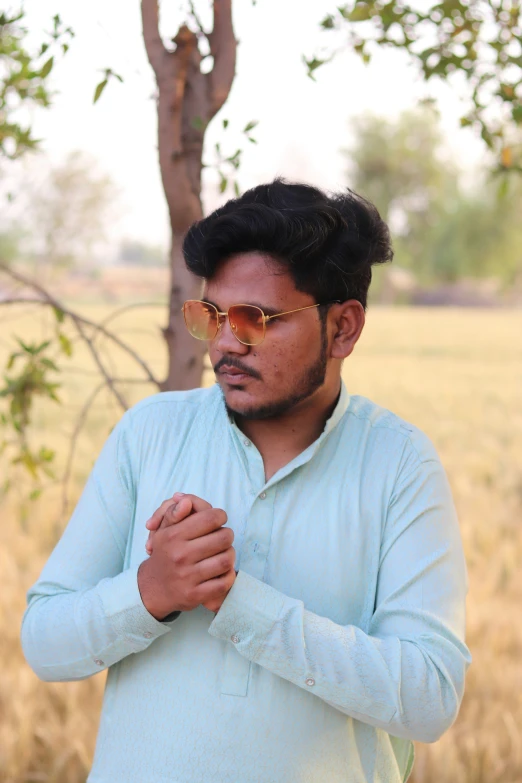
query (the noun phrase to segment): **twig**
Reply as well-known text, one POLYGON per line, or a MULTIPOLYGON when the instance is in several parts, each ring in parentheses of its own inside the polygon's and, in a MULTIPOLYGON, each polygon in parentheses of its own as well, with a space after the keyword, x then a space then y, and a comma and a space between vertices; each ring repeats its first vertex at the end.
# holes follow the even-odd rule
POLYGON ((96 364, 110 389, 124 411, 129 407, 125 399, 118 391, 115 387, 113 380, 106 370, 93 343, 92 339, 86 334, 82 324, 79 319, 73 319, 75 325, 79 333, 86 343, 96 364))
POLYGON ((85 422, 87 414, 98 394, 106 386, 105 381, 102 381, 95 389, 88 398, 83 406, 77 419, 75 427, 70 439, 70 446, 65 469, 62 481, 62 517, 65 517, 68 507, 68 487, 77 440, 82 427, 85 422))
POLYGON ((161 384, 144 361, 133 349, 114 334, 105 329, 102 325, 96 323, 76 313, 65 306, 45 289, 37 283, 16 272, 0 262, 0 269, 12 277, 39 292, 43 298, 17 297, 11 297, 6 299, 0 300, 0 305, 27 302, 34 304, 50 305, 61 311, 70 317, 73 322, 80 322, 85 325, 89 326, 103 334, 131 356, 144 371, 148 378, 148 380, 159 388, 161 388, 161 384))
POLYGON ((189 5, 190 13, 194 20, 201 36, 202 36, 208 39, 208 34, 205 30, 196 10, 193 0, 189 0, 189 5))

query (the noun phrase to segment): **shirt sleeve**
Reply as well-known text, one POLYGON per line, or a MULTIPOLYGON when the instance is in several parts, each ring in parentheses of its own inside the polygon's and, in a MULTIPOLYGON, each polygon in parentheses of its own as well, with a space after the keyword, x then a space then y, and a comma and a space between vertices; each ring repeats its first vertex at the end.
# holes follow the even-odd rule
POLYGON ((135 504, 129 410, 114 428, 105 443, 63 534, 52 552, 37 581, 27 592, 27 607, 22 620, 21 641, 25 658, 38 677, 47 681, 60 681, 84 679, 110 666, 130 654, 144 650, 158 637, 170 631, 171 625, 156 620, 147 610, 142 602, 137 580, 138 566, 123 570, 126 543, 131 529, 135 504))
POLYGON ((391 497, 381 544, 380 564, 374 613, 367 632, 353 625, 342 626, 307 610, 300 600, 286 596, 269 585, 240 570, 234 584, 209 628, 209 634, 234 644, 239 653, 276 674, 309 691, 343 713, 399 737, 426 742, 436 741, 456 718, 463 695, 465 674, 471 660, 464 641, 467 576, 458 523, 446 474, 438 460, 417 461, 417 466, 406 475, 391 497))

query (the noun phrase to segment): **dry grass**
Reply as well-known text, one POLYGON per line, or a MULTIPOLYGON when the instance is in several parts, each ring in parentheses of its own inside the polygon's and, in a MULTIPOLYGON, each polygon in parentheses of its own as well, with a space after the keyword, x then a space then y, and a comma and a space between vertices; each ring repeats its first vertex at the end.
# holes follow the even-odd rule
MULTIPOLYGON (((369 397, 421 427, 433 439, 450 476, 460 520, 469 569, 468 640, 475 660, 469 672, 464 703, 456 724, 436 745, 418 746, 413 783, 519 783, 522 779, 522 626, 518 621, 522 596, 522 525, 522 315, 516 312, 437 310, 373 309, 355 355, 346 362, 345 377, 349 390, 369 397)), ((40 683, 24 662, 19 643, 19 629, 27 588, 36 578, 65 521, 60 517, 61 495, 54 487, 34 504, 23 503, 25 487, 19 483, 19 492, 3 502, 4 537, 0 546, 0 775, 1 783, 81 783, 87 776, 94 747, 105 674, 77 683, 40 683)), ((94 382, 91 376, 71 375, 63 394, 65 409, 42 404, 36 411, 36 439, 58 448, 62 462, 74 415, 94 382)), ((72 495, 77 496, 111 424, 121 415, 106 395, 98 401, 79 446, 73 472, 72 495)), ((159 374, 164 366, 164 352, 158 329, 163 314, 157 309, 131 312, 121 318, 121 329, 147 357, 159 374)), ((2 324, 2 332, 37 337, 50 327, 42 314, 2 324)), ((87 356, 79 349, 70 364, 81 370, 92 369, 87 356)), ((128 388, 131 402, 154 391, 151 386, 128 388)), ((131 370, 122 356, 111 359, 127 376, 131 370)), ((98 314, 105 308, 88 308, 98 314)))

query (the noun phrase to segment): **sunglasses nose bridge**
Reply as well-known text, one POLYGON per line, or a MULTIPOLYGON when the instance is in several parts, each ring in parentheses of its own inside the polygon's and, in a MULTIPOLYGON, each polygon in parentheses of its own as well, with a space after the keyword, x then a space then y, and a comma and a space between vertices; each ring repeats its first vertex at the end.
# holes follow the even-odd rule
POLYGON ((237 342, 243 344, 241 340, 238 338, 236 333, 237 329, 237 325, 230 319, 228 311, 227 313, 218 313, 218 322, 216 334, 214 339, 219 338, 220 340, 227 339, 227 330, 223 329, 225 322, 228 321, 230 332, 237 342))

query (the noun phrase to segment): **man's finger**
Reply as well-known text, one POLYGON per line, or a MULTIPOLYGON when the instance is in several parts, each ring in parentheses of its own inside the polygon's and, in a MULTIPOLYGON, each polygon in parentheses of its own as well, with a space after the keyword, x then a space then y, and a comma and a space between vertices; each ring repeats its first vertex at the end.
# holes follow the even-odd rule
POLYGON ((154 530, 158 528, 166 511, 173 503, 177 503, 183 496, 183 493, 175 493, 172 497, 164 501, 160 506, 147 521, 145 525, 149 530, 154 530))
POLYGON ((181 513, 180 517, 168 524, 173 524, 186 516, 190 513, 206 510, 212 508, 211 504, 199 497, 191 494, 175 493, 171 499, 164 501, 147 522, 145 526, 152 531, 157 530, 160 526, 167 510, 173 505, 180 502, 184 498, 188 498, 192 504, 191 506, 185 505, 181 511, 185 510, 185 514, 181 513))
POLYGON ((211 510, 212 506, 206 501, 194 495, 188 494, 184 494, 176 505, 171 504, 166 511, 161 523, 160 527, 165 528, 178 523, 193 514, 204 511, 211 510))

